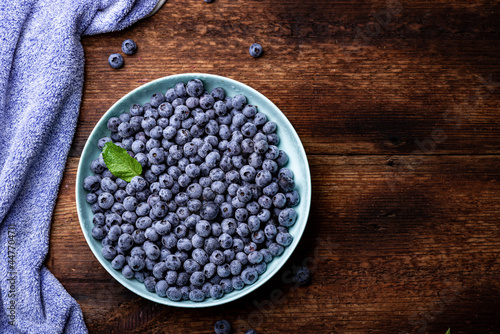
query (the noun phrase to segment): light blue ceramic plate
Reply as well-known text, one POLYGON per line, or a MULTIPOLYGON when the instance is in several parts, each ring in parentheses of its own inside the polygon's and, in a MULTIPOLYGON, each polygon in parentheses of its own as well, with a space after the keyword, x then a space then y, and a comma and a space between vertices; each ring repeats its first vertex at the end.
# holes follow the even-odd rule
POLYGON ((187 73, 161 78, 139 87, 124 96, 109 109, 100 120, 92 132, 84 148, 80 161, 77 174, 76 191, 77 210, 82 230, 86 240, 95 256, 105 269, 119 282, 128 289, 145 298, 158 303, 179 307, 195 308, 215 306, 233 301, 253 291, 265 283, 283 266, 298 244, 305 228, 309 213, 311 197, 311 182, 308 161, 302 144, 292 125, 281 111, 268 99, 262 94, 246 85, 231 79, 215 75, 199 73, 187 73), (246 95, 249 103, 258 107, 259 112, 265 113, 268 118, 278 124, 277 132, 280 138, 279 148, 287 152, 289 159, 287 167, 294 171, 296 187, 302 199, 296 208, 298 218, 295 224, 290 228, 290 232, 294 238, 293 243, 285 249, 284 253, 269 263, 266 270, 253 285, 246 286, 241 290, 232 292, 217 300, 209 298, 199 303, 184 301, 175 302, 147 291, 143 284, 133 279, 129 280, 122 276, 121 272, 113 269, 110 262, 101 255, 101 243, 91 236, 93 214, 90 206, 86 201, 86 192, 83 188, 83 179, 92 174, 89 166, 91 161, 97 158, 100 152, 97 146, 98 140, 102 137, 110 135, 107 125, 107 120, 112 117, 128 111, 131 105, 135 103, 142 104, 149 102, 150 96, 157 92, 164 92, 180 81, 187 83, 192 78, 199 78, 204 82, 205 88, 209 91, 216 87, 223 87, 229 97, 241 93, 246 95))

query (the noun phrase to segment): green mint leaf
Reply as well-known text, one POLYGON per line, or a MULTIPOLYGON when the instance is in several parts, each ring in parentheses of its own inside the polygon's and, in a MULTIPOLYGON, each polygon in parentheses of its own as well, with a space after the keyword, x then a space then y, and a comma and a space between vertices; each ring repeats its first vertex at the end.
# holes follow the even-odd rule
POLYGON ((107 142, 103 149, 103 158, 105 163, 109 170, 113 175, 126 181, 130 182, 132 178, 136 176, 140 176, 142 172, 142 167, 140 163, 129 155, 126 150, 116 145, 112 142, 107 142))
POLYGON ((445 334, 451 334, 451 328, 449 328, 445 334))

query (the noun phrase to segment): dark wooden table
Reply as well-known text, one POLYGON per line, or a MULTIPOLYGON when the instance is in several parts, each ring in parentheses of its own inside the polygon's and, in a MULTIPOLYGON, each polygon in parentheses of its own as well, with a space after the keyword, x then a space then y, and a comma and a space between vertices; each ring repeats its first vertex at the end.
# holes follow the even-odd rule
POLYGON ((251 325, 260 333, 444 333, 450 326, 453 333, 500 333, 500 120, 500 3, 496 1, 402 1, 218 0, 209 5, 200 0, 171 0, 152 17, 123 32, 83 38, 86 59, 86 76, 80 117, 53 218, 48 267, 81 305, 90 333, 212 333, 214 321, 226 317, 240 333, 251 325), (75 176, 80 154, 92 128, 107 109, 124 94, 146 82, 163 76, 185 72, 205 72, 226 76, 248 84, 266 95, 285 113, 301 137, 309 159, 313 184, 312 209, 305 235, 284 270, 257 291, 239 301, 215 308, 193 310, 168 307, 152 303, 126 290, 101 267, 86 244, 78 222, 75 201, 75 176), (120 50, 121 41, 129 37, 138 42, 139 50, 135 56, 125 58, 125 68, 113 71, 107 64, 107 55, 120 50), (306 261, 314 275, 311 286, 298 289, 288 282, 287 269, 306 261), (266 51, 263 57, 255 60, 247 54, 250 43, 260 42, 266 51))

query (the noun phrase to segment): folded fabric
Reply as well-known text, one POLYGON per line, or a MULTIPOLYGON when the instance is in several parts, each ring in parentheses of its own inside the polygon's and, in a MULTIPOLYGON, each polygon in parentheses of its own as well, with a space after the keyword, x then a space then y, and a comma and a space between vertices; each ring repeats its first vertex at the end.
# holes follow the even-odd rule
POLYGON ((77 121, 82 92, 84 59, 83 49, 80 40, 81 36, 120 30, 151 14, 159 0, 3 0, 0 4, 0 333, 87 333, 80 307, 50 272, 42 265, 47 254, 51 216, 77 121))

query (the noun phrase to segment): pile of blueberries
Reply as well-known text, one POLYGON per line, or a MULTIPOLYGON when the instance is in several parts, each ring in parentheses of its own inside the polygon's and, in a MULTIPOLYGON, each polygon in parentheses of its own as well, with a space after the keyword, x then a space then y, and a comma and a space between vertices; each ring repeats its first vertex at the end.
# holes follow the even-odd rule
POLYGON ((294 239, 287 229, 296 222, 297 215, 293 207, 299 203, 299 194, 295 189, 293 172, 284 166, 288 163, 288 155, 278 148, 279 138, 276 133, 277 125, 247 102, 245 95, 226 96, 225 91, 219 87, 207 92, 201 79, 194 79, 186 83, 180 82, 164 93, 155 93, 145 105, 132 104, 129 112, 109 119, 107 125, 112 135, 100 139, 97 146, 102 149, 108 140, 123 148, 143 166, 142 176, 134 176, 129 183, 114 176, 107 168, 102 156, 91 162, 90 168, 95 174, 85 178, 83 186, 88 192, 86 199, 94 212, 92 236, 102 242, 102 256, 111 262, 112 267, 129 279, 134 278, 143 283, 148 290, 173 301, 188 300, 200 302, 209 297, 217 299, 234 290, 239 290, 255 282, 273 258, 281 255, 294 239))

